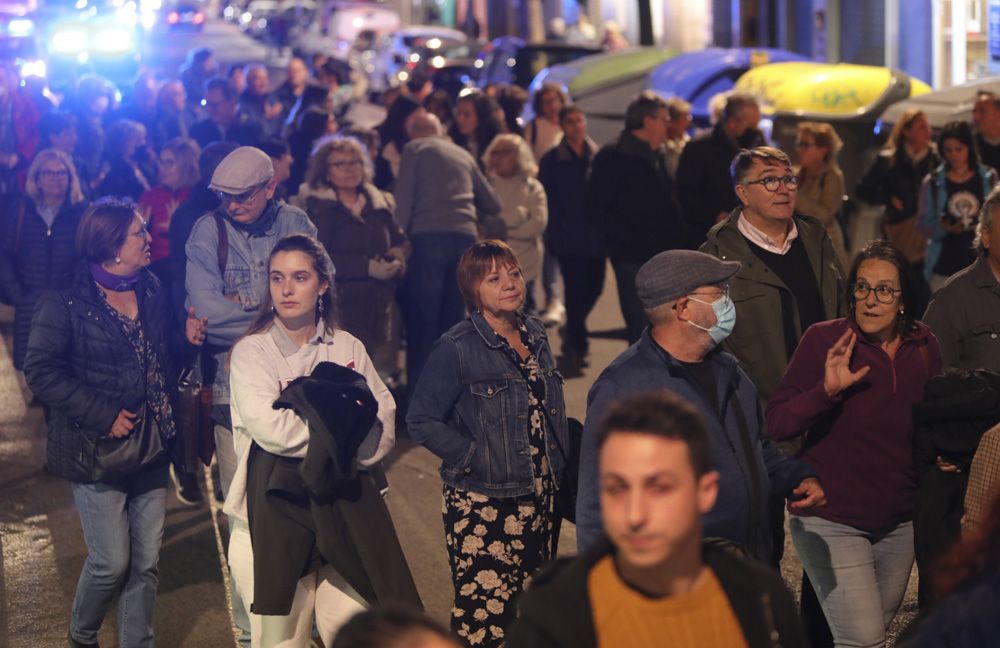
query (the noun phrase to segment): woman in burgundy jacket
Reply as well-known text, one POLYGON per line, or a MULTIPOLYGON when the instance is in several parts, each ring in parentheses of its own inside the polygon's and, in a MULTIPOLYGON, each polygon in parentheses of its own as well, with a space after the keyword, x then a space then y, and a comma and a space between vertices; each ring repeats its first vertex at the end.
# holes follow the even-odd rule
POLYGON ((767 435, 779 441, 805 434, 801 457, 816 471, 828 496, 828 505, 814 517, 792 515, 790 522, 791 536, 828 621, 837 646, 882 646, 886 631, 903 598, 914 559, 912 522, 916 489, 911 440, 913 433, 912 406, 922 400, 926 380, 942 371, 939 343, 927 327, 915 320, 915 293, 903 254, 887 241, 873 241, 856 257, 849 276, 848 317, 815 324, 806 331, 766 411, 767 435))

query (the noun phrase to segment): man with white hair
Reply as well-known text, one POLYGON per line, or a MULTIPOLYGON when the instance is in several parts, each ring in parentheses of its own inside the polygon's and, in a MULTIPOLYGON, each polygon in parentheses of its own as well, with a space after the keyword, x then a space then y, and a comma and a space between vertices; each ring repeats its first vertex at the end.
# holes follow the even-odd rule
POLYGON ((443 136, 440 121, 432 114, 423 113, 414 115, 407 125, 410 142, 404 147, 394 192, 397 204, 396 217, 413 244, 405 285, 404 315, 408 333, 407 360, 408 383, 413 388, 435 339, 465 317, 465 306, 457 286, 456 273, 459 257, 477 240, 480 230, 490 231, 490 222, 497 222, 501 207, 497 197, 472 155, 443 136))

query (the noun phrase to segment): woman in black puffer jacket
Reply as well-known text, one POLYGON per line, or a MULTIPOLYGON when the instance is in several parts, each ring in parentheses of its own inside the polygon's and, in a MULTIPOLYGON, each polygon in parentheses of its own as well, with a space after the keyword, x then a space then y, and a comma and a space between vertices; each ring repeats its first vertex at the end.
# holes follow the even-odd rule
MULTIPOLYGON (((176 403, 174 353, 170 339, 168 300, 154 275, 148 271, 151 238, 140 215, 131 204, 100 201, 84 213, 77 232, 77 250, 86 261, 66 288, 45 293, 39 300, 32 323, 24 369, 30 389, 48 409, 47 472, 70 481, 89 550, 73 603, 69 637, 71 646, 95 645, 103 618, 120 593, 118 630, 120 647, 153 646, 152 618, 157 581, 157 563, 165 513, 168 455, 177 438, 173 414, 176 403)), ((205 323, 190 314, 184 335, 192 346, 204 340, 205 323)))
POLYGON ((86 204, 73 162, 67 154, 55 149, 44 149, 37 154, 28 171, 25 195, 12 207, 4 224, 0 247, 0 286, 9 297, 15 309, 13 356, 15 369, 22 369, 35 302, 44 290, 64 286, 79 262, 74 243, 77 227, 86 204))

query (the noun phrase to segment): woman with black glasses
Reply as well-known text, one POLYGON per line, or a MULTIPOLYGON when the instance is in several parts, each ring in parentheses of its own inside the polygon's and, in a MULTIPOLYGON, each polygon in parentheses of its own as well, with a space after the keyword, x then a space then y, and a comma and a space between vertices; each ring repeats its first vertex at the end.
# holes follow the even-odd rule
POLYGON ((828 496, 828 505, 814 516, 791 515, 791 535, 828 621, 836 646, 875 646, 884 644, 886 631, 903 598, 914 559, 913 526, 916 486, 911 440, 913 432, 912 407, 922 400, 925 382, 942 371, 939 343, 927 327, 916 320, 913 304, 916 297, 904 255, 887 241, 873 241, 857 256, 848 277, 848 317, 815 324, 806 331, 766 409, 767 430, 771 439, 784 440, 805 434, 802 457, 817 473, 828 496))

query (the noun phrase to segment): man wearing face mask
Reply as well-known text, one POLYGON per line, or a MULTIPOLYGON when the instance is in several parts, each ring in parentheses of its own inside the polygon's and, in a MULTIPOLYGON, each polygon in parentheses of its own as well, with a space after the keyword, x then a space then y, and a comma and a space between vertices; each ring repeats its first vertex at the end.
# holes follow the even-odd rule
POLYGON ((771 554, 771 537, 768 527, 768 503, 771 493, 781 493, 796 511, 812 511, 826 504, 823 489, 808 465, 782 454, 761 435, 761 412, 756 388, 731 355, 718 348, 736 324, 736 309, 729 295, 729 281, 740 269, 740 263, 722 261, 704 253, 686 250, 670 250, 656 255, 641 267, 636 277, 637 292, 649 323, 639 340, 609 365, 590 390, 581 450, 579 485, 577 500, 577 545, 581 553, 599 539, 602 531, 598 492, 596 431, 611 404, 640 391, 669 389, 697 407, 709 427, 713 469, 719 472, 719 493, 715 507, 704 516, 704 536, 728 545, 738 545, 751 556, 765 562, 771 554))

